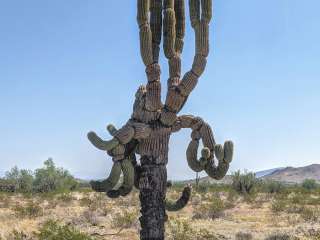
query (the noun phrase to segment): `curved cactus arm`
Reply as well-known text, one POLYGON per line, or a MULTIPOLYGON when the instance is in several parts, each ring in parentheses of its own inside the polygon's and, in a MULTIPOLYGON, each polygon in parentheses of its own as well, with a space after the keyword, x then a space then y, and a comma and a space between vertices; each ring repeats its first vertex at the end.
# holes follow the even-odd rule
POLYGON ((186 206, 190 199, 191 193, 191 188, 192 187, 189 186, 185 187, 180 198, 176 201, 171 201, 167 199, 166 198, 165 206, 167 211, 178 211, 182 209, 186 206))
POLYGON ((187 156, 187 161, 189 166, 192 170, 196 172, 200 172, 204 170, 206 165, 207 165, 209 157, 210 157, 210 150, 207 148, 203 148, 201 152, 201 157, 198 161, 197 156, 197 155, 199 144, 199 140, 192 140, 189 144, 186 154, 187 156))
POLYGON ((97 136, 97 134, 93 132, 89 132, 87 136, 88 136, 89 141, 97 148, 101 150, 108 151, 110 151, 116 147, 120 144, 118 140, 115 138, 109 141, 105 141, 101 139, 101 138, 97 136))
POLYGON ((201 118, 190 115, 183 115, 178 117, 172 127, 172 132, 176 132, 183 128, 188 128, 192 129, 191 137, 192 139, 189 144, 186 153, 187 161, 189 166, 193 171, 198 172, 204 171, 206 166, 214 157, 214 152, 215 142, 213 134, 210 126, 205 122, 201 118), (201 139, 204 147, 201 151, 201 157, 202 158, 198 159, 198 154, 199 142, 201 139))
POLYGON ((121 173, 121 165, 119 162, 115 162, 112 167, 111 172, 108 178, 103 181, 91 181, 90 184, 93 190, 99 192, 106 192, 113 189, 119 181, 121 173))
POLYGON ((224 146, 218 145, 215 146, 215 156, 217 157, 218 161, 218 166, 215 165, 213 161, 209 162, 206 166, 205 170, 208 175, 213 178, 217 180, 219 180, 223 178, 226 174, 229 168, 229 165, 232 160, 233 156, 233 151, 234 147, 233 142, 229 141, 225 142, 224 146))
POLYGON ((121 167, 123 174, 123 182, 120 188, 116 190, 111 190, 107 192, 107 196, 111 198, 116 198, 120 196, 125 196, 129 194, 132 191, 134 183, 134 168, 130 159, 125 159, 121 161, 121 167))

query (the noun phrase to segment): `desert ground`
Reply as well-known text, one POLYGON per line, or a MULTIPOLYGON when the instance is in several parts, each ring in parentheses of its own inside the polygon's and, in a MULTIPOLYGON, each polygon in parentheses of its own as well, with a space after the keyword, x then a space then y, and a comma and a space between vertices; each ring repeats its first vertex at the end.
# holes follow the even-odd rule
MULTIPOLYGON (((170 213, 166 226, 166 238, 175 240, 204 239, 320 239, 320 193, 313 193, 288 192, 284 193, 258 193, 248 196, 244 196, 233 191, 220 189, 212 190, 193 190, 192 197, 187 206, 181 211, 170 213)), ((35 194, 31 195, 8 193, 0 193, 0 239, 17 240, 44 239, 63 239, 58 237, 68 231, 71 237, 64 239, 96 239, 133 240, 138 239, 139 225, 139 200, 137 190, 125 198, 109 199, 104 193, 96 193, 89 190, 55 194, 35 194)), ((179 199, 179 188, 173 188, 168 191, 168 199, 179 199)))

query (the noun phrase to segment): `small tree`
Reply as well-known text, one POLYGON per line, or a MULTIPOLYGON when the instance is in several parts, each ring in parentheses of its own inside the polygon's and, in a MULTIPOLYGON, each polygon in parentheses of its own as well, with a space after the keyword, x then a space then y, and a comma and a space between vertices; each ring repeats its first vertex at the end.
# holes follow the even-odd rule
POLYGON ((51 158, 50 158, 44 162, 44 167, 36 170, 35 172, 34 189, 39 192, 47 192, 61 190, 71 190, 76 187, 78 183, 70 173, 62 168, 57 168, 51 158))
POLYGON ((34 180, 32 171, 24 169, 18 170, 20 169, 16 166, 6 173, 5 179, 14 186, 14 190, 17 191, 26 193, 27 192, 31 192, 32 190, 33 184, 33 180, 34 180))

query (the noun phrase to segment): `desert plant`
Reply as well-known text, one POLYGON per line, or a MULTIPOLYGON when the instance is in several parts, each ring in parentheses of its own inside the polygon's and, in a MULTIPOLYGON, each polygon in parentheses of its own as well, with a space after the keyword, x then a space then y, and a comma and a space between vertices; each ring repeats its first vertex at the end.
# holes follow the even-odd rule
POLYGON ((272 234, 265 239, 266 240, 290 240, 292 239, 291 236, 285 233, 276 233, 272 234))
POLYGON ((174 207, 171 201, 166 200, 168 151, 170 136, 184 128, 192 129, 191 140, 187 149, 187 161, 190 168, 196 172, 204 171, 211 177, 215 179, 222 179, 226 174, 233 157, 233 142, 227 141, 223 146, 216 144, 210 125, 198 117, 187 115, 178 116, 205 69, 209 52, 209 26, 212 16, 212 0, 190 0, 189 5, 191 25, 195 33, 196 49, 192 67, 183 77, 181 73, 181 56, 184 44, 185 26, 185 0, 137 0, 137 19, 140 31, 140 50, 143 62, 146 67, 147 82, 146 86, 140 86, 136 92, 132 115, 125 125, 118 130, 110 124, 107 129, 112 137, 110 141, 104 141, 93 132, 88 133, 88 138, 95 147, 106 152, 113 157, 113 165, 110 176, 102 182, 92 181, 92 187, 97 191, 105 191, 110 198, 129 195, 134 186, 140 190, 141 215, 140 220, 141 226, 140 239, 164 239, 164 223, 167 218, 166 210, 179 210, 187 204, 190 196, 190 188, 186 188, 174 207), (163 34, 163 49, 169 64, 169 75, 167 96, 164 105, 161 100, 161 91, 159 55, 162 32, 163 34), (123 172, 123 182, 120 188, 114 189, 120 177, 123 172), (201 139, 204 147, 200 154, 202 158, 198 159, 198 150, 201 139), (141 155, 140 166, 137 162, 135 154, 141 155), (170 206, 166 208, 168 202, 170 206))
POLYGON ((169 234, 168 238, 172 240, 192 240, 196 239, 195 234, 196 236, 196 233, 194 229, 190 226, 190 222, 184 219, 174 218, 168 222, 168 228, 169 234))
POLYGON ((281 212, 286 210, 286 201, 279 199, 274 199, 271 204, 271 208, 272 212, 277 213, 281 212))
POLYGON ((302 208, 300 213, 302 218, 306 221, 311 222, 317 222, 320 218, 320 210, 316 208, 306 207, 304 207, 302 208))
POLYGON ((8 240, 33 240, 33 238, 22 231, 13 230, 9 235, 8 238, 8 240))
POLYGON ((43 210, 37 203, 33 202, 30 202, 25 206, 17 204, 13 209, 16 214, 18 217, 22 217, 35 218, 43 215, 43 210))
POLYGON ((236 240, 252 240, 253 238, 252 234, 251 233, 239 232, 238 232, 235 237, 236 240))
POLYGON ((318 188, 319 186, 316 181, 317 180, 311 179, 305 179, 302 184, 302 187, 307 190, 314 190, 318 188))
POLYGON ((13 185, 14 185, 14 191, 16 191, 26 193, 31 192, 33 187, 33 182, 34 178, 33 177, 33 173, 29 170, 24 170, 26 169, 19 170, 19 168, 15 166, 10 171, 6 172, 6 174, 5 179, 13 185))
POLYGON ((284 191, 285 187, 284 184, 278 181, 277 181, 269 180, 271 181, 267 181, 263 183, 263 188, 265 188, 265 191, 271 194, 277 193, 278 194, 284 191))
POLYGON ((232 174, 232 185, 234 189, 235 190, 239 193, 245 194, 249 194, 253 193, 257 184, 257 180, 254 173, 251 173, 245 172, 242 174, 240 171, 240 170, 232 174))
POLYGON ((93 240, 95 239, 77 230, 73 227, 59 224, 55 221, 50 220, 44 224, 39 230, 39 232, 37 235, 38 240, 93 240))
POLYGON ((39 169, 36 169, 35 173, 35 177, 33 185, 34 185, 34 189, 38 192, 42 192, 42 193, 46 192, 59 191, 68 190, 72 190, 76 188, 78 183, 70 173, 62 168, 57 168, 54 163, 52 159, 49 158, 49 159, 44 162, 44 167, 39 169))
POLYGON ((198 219, 207 219, 205 218, 213 219, 218 218, 222 216, 225 209, 226 208, 224 202, 219 197, 213 196, 210 200, 210 202, 202 202, 199 206, 195 207, 194 212, 195 212, 193 218, 198 219))
POLYGON ((138 214, 137 213, 135 210, 123 210, 123 211, 113 214, 111 222, 112 227, 121 229, 133 227, 135 224, 136 223, 138 214))

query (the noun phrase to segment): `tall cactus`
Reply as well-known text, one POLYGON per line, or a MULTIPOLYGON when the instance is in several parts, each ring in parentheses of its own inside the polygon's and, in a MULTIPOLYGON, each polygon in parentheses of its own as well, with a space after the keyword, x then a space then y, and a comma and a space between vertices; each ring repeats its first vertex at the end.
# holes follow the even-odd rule
POLYGON ((204 171, 211 177, 215 179, 222 179, 227 172, 233 156, 233 144, 230 140, 223 145, 216 144, 211 127, 201 118, 190 115, 178 115, 205 69, 209 52, 209 26, 212 16, 212 0, 189 0, 190 19, 195 35, 195 55, 191 69, 182 76, 181 71, 181 56, 184 44, 185 28, 185 0, 137 0, 137 20, 139 28, 140 42, 140 49, 142 60, 146 67, 147 85, 139 87, 136 93, 132 116, 126 124, 118 130, 110 124, 107 128, 113 138, 108 141, 104 141, 93 132, 88 133, 89 139, 95 147, 108 153, 112 158, 114 163, 109 177, 105 181, 91 183, 94 190, 106 192, 109 197, 115 198, 128 195, 134 186, 140 190, 141 214, 140 220, 141 226, 140 239, 164 239, 164 224, 167 218, 166 211, 178 211, 187 205, 192 189, 187 185, 180 198, 176 202, 166 199, 167 183, 167 171, 166 166, 168 162, 169 141, 171 134, 179 131, 184 128, 192 129, 191 139, 186 154, 187 162, 190 168, 196 172, 204 171), (161 100, 161 85, 160 78, 161 72, 159 61, 160 45, 163 37, 164 56, 168 59, 169 69, 168 89, 164 104, 161 100), (121 171, 123 175, 123 183, 120 188, 114 189, 120 179, 121 171), (198 160, 198 148, 201 140, 204 147, 201 152, 201 156, 198 160), (136 159, 136 155, 140 155, 139 164, 136 159))

